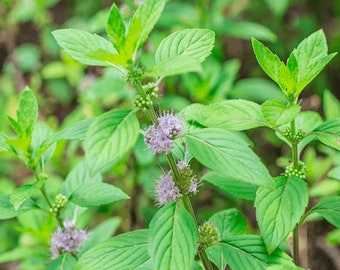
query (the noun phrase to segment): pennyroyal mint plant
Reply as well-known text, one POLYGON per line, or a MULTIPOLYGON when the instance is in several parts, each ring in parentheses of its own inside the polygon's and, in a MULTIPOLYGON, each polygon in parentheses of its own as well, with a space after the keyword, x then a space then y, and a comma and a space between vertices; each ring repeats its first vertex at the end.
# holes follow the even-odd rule
POLYGON ((298 227, 311 213, 318 213, 339 228, 339 197, 329 198, 320 202, 305 214, 308 198, 308 189, 304 179, 305 169, 300 159, 301 150, 315 138, 339 151, 340 119, 333 119, 314 126, 304 126, 305 117, 298 102, 300 93, 334 56, 328 54, 326 40, 322 31, 318 31, 303 41, 292 53, 285 64, 256 39, 252 41, 255 54, 261 67, 279 85, 287 100, 286 104, 275 100, 268 100, 261 105, 247 100, 227 100, 209 105, 193 104, 184 109, 180 117, 174 112, 164 112, 163 108, 155 109, 154 100, 159 97, 159 85, 165 77, 192 72, 202 72, 201 63, 211 54, 215 39, 214 33, 206 29, 186 29, 174 32, 161 41, 155 52, 154 63, 148 70, 141 66, 139 56, 144 53, 143 47, 161 14, 166 0, 145 0, 138 8, 128 23, 124 21, 117 6, 113 3, 108 17, 106 30, 109 40, 82 30, 72 29, 57 30, 52 33, 58 43, 73 59, 86 65, 103 66, 115 69, 138 94, 132 101, 133 109, 114 109, 89 119, 74 123, 55 133, 46 126, 36 123, 38 112, 37 101, 30 90, 26 89, 21 96, 16 120, 9 118, 18 138, 11 139, 0 135, 0 151, 11 153, 20 158, 35 176, 35 183, 22 185, 12 194, 0 197, 5 207, 3 218, 12 218, 35 207, 54 216, 59 226, 51 231, 51 249, 53 260, 48 266, 52 269, 62 268, 83 270, 104 269, 158 269, 171 270, 212 269, 225 269, 227 265, 232 269, 299 269, 298 227), (144 142, 158 158, 163 154, 168 162, 162 174, 153 176, 149 182, 155 181, 154 190, 157 209, 147 229, 139 229, 111 237, 116 223, 101 224, 92 231, 87 232, 68 220, 89 208, 128 199, 128 195, 115 186, 103 182, 102 175, 129 154, 136 143, 140 133, 144 133, 144 142), (191 203, 191 197, 205 190, 201 180, 190 166, 192 157, 211 171, 202 176, 203 181, 243 199, 254 200, 256 215, 261 235, 250 234, 246 219, 241 212, 233 208, 217 212, 206 221, 198 221, 195 212, 199 210, 191 203), (291 148, 292 157, 285 174, 273 178, 257 155, 250 149, 248 140, 237 132, 258 127, 268 127, 291 148), (49 180, 45 172, 45 164, 53 154, 55 143, 62 140, 83 140, 85 158, 64 181, 58 196, 53 203, 44 186, 49 180), (294 230, 294 261, 280 246, 294 230), (148 116, 148 128, 141 130, 139 117, 141 113, 148 116), (34 197, 39 191, 46 203, 36 202, 34 197), (101 237, 96 237, 102 230, 102 225, 111 233, 101 237))

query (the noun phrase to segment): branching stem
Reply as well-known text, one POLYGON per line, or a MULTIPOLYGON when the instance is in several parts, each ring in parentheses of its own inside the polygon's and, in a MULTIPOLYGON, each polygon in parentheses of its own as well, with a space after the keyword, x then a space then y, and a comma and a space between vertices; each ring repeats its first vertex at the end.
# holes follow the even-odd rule
MULTIPOLYGON (((294 261, 296 265, 299 265, 299 225, 297 224, 293 232, 293 255, 294 261)), ((294 140, 293 139, 291 143, 292 145, 292 155, 293 169, 299 169, 299 160, 298 147, 298 143, 294 140)), ((295 120, 294 119, 291 123, 291 132, 292 138, 295 138, 296 130, 295 124, 295 120)))
MULTIPOLYGON (((172 153, 170 153, 166 155, 168 162, 169 165, 173 174, 174 179, 175 183, 180 181, 180 174, 176 165, 176 163, 172 153)), ((197 228, 198 226, 197 221, 190 199, 186 196, 184 196, 182 200, 186 208, 190 213, 194 220, 197 228)), ((203 249, 203 251, 199 251, 199 256, 206 270, 213 270, 211 263, 208 258, 206 253, 203 249)), ((149 112, 149 117, 153 124, 157 124, 157 116, 153 106, 151 106, 149 112)), ((138 81, 134 84, 137 89, 142 97, 146 97, 146 94, 140 81, 138 81)))

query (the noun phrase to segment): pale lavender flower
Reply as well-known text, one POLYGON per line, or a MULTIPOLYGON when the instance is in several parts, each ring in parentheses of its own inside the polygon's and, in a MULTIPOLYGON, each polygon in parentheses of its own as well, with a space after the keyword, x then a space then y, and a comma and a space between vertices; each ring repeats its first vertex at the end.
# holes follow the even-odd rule
POLYGON ((189 188, 188 191, 189 192, 193 193, 195 196, 198 192, 198 188, 202 185, 200 181, 196 180, 191 180, 191 183, 189 188))
POLYGON ((82 248, 82 243, 87 240, 87 234, 85 230, 75 229, 73 221, 64 221, 64 229, 58 227, 52 235, 52 244, 50 250, 52 254, 52 259, 56 259, 58 257, 62 254, 68 252, 76 254, 77 249, 82 248))
POLYGON ((182 120, 177 117, 172 113, 166 113, 158 118, 158 125, 163 131, 166 134, 171 138, 172 138, 175 136, 183 134, 183 125, 182 120))
POLYGON ((173 140, 175 136, 183 134, 182 121, 178 118, 172 113, 168 113, 163 115, 158 118, 158 126, 152 125, 146 130, 144 137, 144 141, 153 152, 154 153, 160 153, 164 152, 168 154, 170 153, 173 147, 173 140))
POLYGON ((181 160, 177 162, 177 166, 180 170, 184 170, 185 168, 189 167, 188 163, 184 160, 181 160))
POLYGON ((165 175, 163 174, 157 184, 155 188, 156 195, 157 199, 159 205, 164 205, 174 201, 178 198, 182 196, 171 175, 171 172, 169 172, 165 175))

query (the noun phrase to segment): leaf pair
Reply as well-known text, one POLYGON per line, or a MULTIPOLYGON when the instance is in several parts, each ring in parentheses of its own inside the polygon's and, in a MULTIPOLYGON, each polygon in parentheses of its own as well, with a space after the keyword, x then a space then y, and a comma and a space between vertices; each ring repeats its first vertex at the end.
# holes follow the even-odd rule
POLYGON ((126 66, 130 59, 134 61, 135 55, 139 47, 142 46, 156 23, 165 5, 166 0, 148 0, 139 6, 130 23, 127 31, 125 25, 117 6, 114 4, 112 5, 107 22, 107 34, 111 42, 95 34, 80 30, 74 29, 64 29, 51 32, 60 46, 75 60, 87 65, 110 66, 126 66))
POLYGON ((261 67, 270 78, 278 84, 288 100, 291 102, 295 102, 301 92, 321 71, 326 65, 337 53, 328 54, 328 49, 325 35, 323 31, 319 30, 311 35, 300 43, 297 48, 293 50, 288 59, 286 65, 281 61, 278 56, 274 54, 260 42, 254 38, 252 40, 253 49, 258 62, 261 67))
POLYGON ((142 265, 147 264, 152 266, 145 269, 154 269, 191 270, 197 250, 197 245, 198 237, 195 222, 185 208, 182 202, 173 202, 161 208, 152 219, 149 230, 139 230, 130 232, 116 236, 105 242, 96 246, 84 254, 80 259, 77 265, 76 269, 83 270, 98 268, 105 270, 124 269, 143 269, 142 265))

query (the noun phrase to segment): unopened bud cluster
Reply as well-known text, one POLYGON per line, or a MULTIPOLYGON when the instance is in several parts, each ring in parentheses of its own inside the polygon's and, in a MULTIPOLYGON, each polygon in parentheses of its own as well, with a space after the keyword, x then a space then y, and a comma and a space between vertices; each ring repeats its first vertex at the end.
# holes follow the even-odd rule
POLYGON ((134 85, 139 84, 143 76, 143 70, 137 67, 132 67, 127 74, 125 79, 132 84, 130 85, 134 85))
POLYGON ((284 136, 291 142, 297 143, 301 141, 304 137, 305 133, 300 129, 294 134, 292 132, 290 128, 288 128, 284 130, 283 135, 284 136))
POLYGON ((211 223, 206 221, 198 228, 199 240, 198 239, 199 244, 199 248, 200 250, 204 250, 210 246, 218 242, 218 231, 214 224, 211 223))
POLYGON ((179 189, 181 190, 182 194, 187 195, 191 193, 195 195, 198 191, 198 187, 202 184, 201 183, 197 178, 197 174, 196 176, 193 171, 190 167, 185 161, 182 160, 177 163, 177 167, 179 171, 180 175, 180 179, 178 183, 179 189))
POLYGON ((63 194, 58 194, 56 197, 54 204, 53 202, 51 209, 50 207, 50 212, 55 213, 53 214, 57 214, 62 208, 64 208, 68 201, 66 196, 62 195, 63 194))
POLYGON ((302 179, 305 179, 306 175, 306 165, 303 163, 299 163, 298 168, 294 168, 293 166, 290 166, 285 169, 285 171, 284 175, 288 176, 296 176, 302 179))
POLYGON ((148 84, 143 86, 143 90, 145 94, 145 96, 137 95, 134 100, 133 103, 134 107, 137 109, 146 110, 151 108, 153 104, 152 99, 158 97, 158 88, 156 84, 154 83, 150 83, 148 84))

